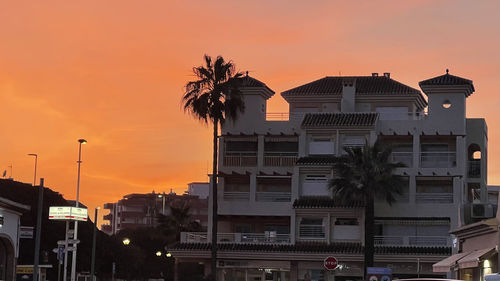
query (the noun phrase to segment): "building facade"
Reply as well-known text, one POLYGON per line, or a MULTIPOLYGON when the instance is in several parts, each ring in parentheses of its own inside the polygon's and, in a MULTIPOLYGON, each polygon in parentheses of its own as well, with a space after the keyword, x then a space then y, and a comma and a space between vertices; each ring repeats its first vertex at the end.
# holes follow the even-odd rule
MULTIPOLYGON (((363 206, 349 205, 333 200, 327 185, 332 176, 333 157, 344 153, 344 147, 362 146, 380 141, 393 147, 391 161, 404 163, 406 167, 395 171, 406 179, 407 185, 403 193, 392 206, 381 201, 376 203, 375 210, 376 247, 375 266, 391 267, 394 277, 443 276, 447 274, 433 272, 432 265, 455 252, 449 231, 461 225, 493 216, 494 206, 489 202, 486 183, 487 159, 487 127, 484 119, 466 119, 466 100, 474 91, 473 81, 447 74, 419 82, 422 92, 392 79, 390 74, 346 77, 326 77, 280 93, 289 104, 289 114, 268 114, 265 103, 275 93, 262 82, 248 76, 244 77, 243 91, 246 108, 242 116, 235 122, 226 122, 219 139, 218 212, 218 280, 262 281, 267 280, 360 280, 363 275, 364 213, 363 206), (323 263, 327 256, 334 256, 340 262, 336 270, 327 271, 323 263)), ((182 233, 181 243, 169 251, 181 261, 201 260, 209 271, 211 224, 207 233, 182 233)))
POLYGON ((19 255, 20 229, 20 218, 22 214, 30 210, 29 206, 25 205, 0 197, 0 280, 12 281, 16 279, 16 271, 17 259, 19 255))
POLYGON ((168 216, 170 213, 170 208, 171 204, 180 203, 186 204, 190 209, 190 215, 192 220, 196 221, 201 225, 202 229, 207 229, 208 221, 208 198, 203 199, 195 195, 183 194, 185 195, 178 195, 174 193, 153 193, 143 194, 130 194, 126 195, 120 200, 114 203, 108 203, 104 204, 104 209, 110 210, 109 214, 103 216, 103 219, 108 222, 101 226, 102 230, 109 235, 115 234, 124 229, 143 227, 154 227, 158 226, 158 215, 162 214, 168 216))

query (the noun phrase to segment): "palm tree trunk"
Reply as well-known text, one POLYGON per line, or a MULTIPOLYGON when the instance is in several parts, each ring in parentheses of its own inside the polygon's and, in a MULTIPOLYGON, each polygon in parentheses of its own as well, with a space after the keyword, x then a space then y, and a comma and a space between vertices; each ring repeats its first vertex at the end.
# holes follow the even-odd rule
POLYGON ((364 230, 365 235, 364 240, 365 238, 364 257, 364 274, 366 280, 366 273, 367 267, 373 267, 374 265, 374 206, 374 201, 373 194, 369 194, 367 199, 367 203, 365 207, 365 232, 364 230))
POLYGON ((218 216, 217 183, 217 171, 218 149, 218 119, 213 119, 214 124, 213 139, 213 159, 212 182, 212 232, 211 255, 211 268, 213 280, 217 281, 217 230, 218 216))

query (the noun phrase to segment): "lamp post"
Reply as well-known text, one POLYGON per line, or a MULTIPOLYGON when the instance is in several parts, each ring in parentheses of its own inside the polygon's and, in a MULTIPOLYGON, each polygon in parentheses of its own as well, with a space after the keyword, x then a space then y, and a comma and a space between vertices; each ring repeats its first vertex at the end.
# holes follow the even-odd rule
POLYGON ((34 156, 35 158, 34 174, 33 186, 37 185, 36 184, 36 180, 37 168, 37 154, 31 153, 27 155, 30 156, 34 156))
POLYGON ((165 193, 161 194, 159 194, 158 197, 161 198, 162 198, 162 215, 165 215, 165 193))
MULTIPOLYGON (((84 139, 80 139, 78 140, 79 144, 79 155, 78 162, 77 183, 76 200, 75 207, 79 207, 79 196, 80 176, 80 167, 82 162, 81 159, 81 152, 82 144, 86 144, 88 142, 84 139)), ((72 260, 71 277, 71 281, 75 281, 76 279, 76 267, 77 247, 77 243, 73 244, 74 249, 72 253, 72 260)), ((78 226, 78 221, 74 221, 74 235, 73 239, 76 241, 77 240, 78 226)))
POLYGON ((100 208, 101 207, 97 207, 95 210, 94 223, 93 237, 92 244, 91 263, 91 274, 90 272, 91 277, 90 281, 94 281, 95 267, 95 262, 96 242, 96 237, 97 227, 98 215, 98 211, 100 208))

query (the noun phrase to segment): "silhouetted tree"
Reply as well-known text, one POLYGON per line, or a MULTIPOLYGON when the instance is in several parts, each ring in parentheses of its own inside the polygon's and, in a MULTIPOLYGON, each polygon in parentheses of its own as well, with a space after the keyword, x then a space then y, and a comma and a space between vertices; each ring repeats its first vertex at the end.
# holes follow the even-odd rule
POLYGON ((213 124, 213 156, 212 179, 212 222, 211 267, 214 278, 216 278, 217 236, 217 175, 218 127, 220 123, 221 127, 227 119, 235 120, 240 112, 244 112, 244 102, 240 91, 239 90, 241 73, 235 71, 235 65, 230 61, 225 61, 222 56, 217 56, 214 63, 209 55, 204 55, 205 65, 194 67, 193 70, 197 80, 188 82, 185 87, 185 91, 182 100, 184 104, 184 109, 192 114, 198 119, 207 123, 209 122, 213 124))
POLYGON ((396 168, 406 166, 401 163, 392 163, 389 158, 392 152, 391 148, 380 143, 376 142, 373 146, 367 145, 363 147, 344 148, 346 154, 335 158, 334 171, 334 177, 329 183, 329 188, 332 189, 334 197, 346 204, 357 202, 361 202, 365 208, 365 213, 364 238, 365 242, 364 253, 364 274, 366 274, 366 267, 373 267, 374 259, 374 199, 379 198, 391 204, 395 201, 395 195, 401 194, 401 190, 406 184, 402 177, 394 174, 396 168))

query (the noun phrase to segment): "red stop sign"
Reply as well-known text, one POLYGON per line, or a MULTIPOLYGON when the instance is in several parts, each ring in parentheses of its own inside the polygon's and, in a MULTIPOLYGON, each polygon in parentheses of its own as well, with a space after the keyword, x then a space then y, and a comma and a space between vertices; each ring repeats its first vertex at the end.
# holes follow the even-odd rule
POLYGON ((324 263, 324 267, 328 270, 333 270, 337 268, 338 266, 338 262, 336 258, 332 256, 328 256, 330 257, 325 258, 324 263))

